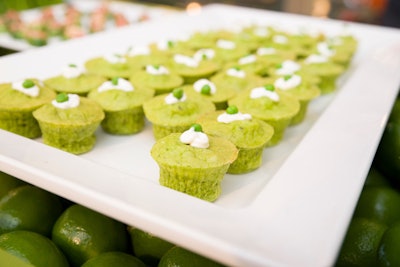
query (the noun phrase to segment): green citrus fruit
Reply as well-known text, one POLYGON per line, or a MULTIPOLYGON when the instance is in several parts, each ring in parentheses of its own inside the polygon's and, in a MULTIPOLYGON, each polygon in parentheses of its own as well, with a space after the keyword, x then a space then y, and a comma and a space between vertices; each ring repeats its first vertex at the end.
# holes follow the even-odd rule
POLYGON ((390 186, 390 185, 387 179, 377 170, 373 167, 369 170, 369 171, 365 181, 364 187, 375 186, 390 186))
POLYGON ((33 231, 46 236, 50 237, 53 225, 59 216, 63 211, 63 207, 58 196, 37 187, 30 185, 24 185, 10 190, 0 201, 0 234, 16 230, 26 230, 33 231))
POLYGON ((161 259, 159 263, 158 267, 206 267, 204 266, 211 267, 219 267, 224 266, 212 260, 178 246, 174 246, 174 247, 167 251, 161 259))
MULTIPOLYGON (((0 249, 18 258, 22 261, 30 264, 35 267, 68 267, 69 265, 64 255, 59 249, 49 238, 34 232, 21 230, 11 232, 0 235, 0 249)), ((4 254, 4 258, 0 256, 0 263, 3 263, 8 260, 4 254)))
POLYGON ((389 187, 368 187, 363 190, 358 201, 353 217, 363 217, 375 220, 379 222, 387 224, 389 226, 400 219, 400 194, 396 190, 389 187))
POLYGON ((146 266, 141 260, 134 256, 126 253, 120 252, 105 252, 86 261, 81 267, 146 267, 146 266))
POLYGON ((377 254, 380 241, 387 228, 386 225, 364 218, 355 218, 351 221, 344 240, 335 266, 338 267, 376 267, 377 263, 377 254))
POLYGON ((136 256, 140 259, 147 264, 152 266, 157 265, 162 256, 171 248, 175 245, 169 242, 151 234, 151 233, 143 231, 137 228, 129 227, 129 232, 131 236, 131 240, 134 254, 136 256))
POLYGON ((395 224, 387 229, 383 236, 379 247, 378 254, 378 265, 381 267, 400 266, 400 255, 399 251, 400 245, 400 221, 395 224))
POLYGON ((52 239, 61 249, 67 257, 72 266, 80 266, 89 259, 99 255, 104 252, 117 251, 126 252, 128 248, 128 234, 125 225, 109 217, 77 204, 74 204, 67 208, 55 223, 52 233, 52 239))
POLYGON ((10 190, 14 188, 19 186, 26 185, 26 183, 21 180, 17 179, 16 177, 12 176, 0 171, 0 199, 10 190))

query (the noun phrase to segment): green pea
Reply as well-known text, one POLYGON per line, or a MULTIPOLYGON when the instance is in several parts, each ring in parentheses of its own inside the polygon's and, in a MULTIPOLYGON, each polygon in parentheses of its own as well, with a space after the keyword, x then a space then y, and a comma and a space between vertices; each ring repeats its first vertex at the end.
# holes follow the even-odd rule
POLYGON ((32 80, 28 79, 23 82, 23 87, 27 89, 33 87, 35 84, 32 80))
POLYGON ((76 64, 70 64, 67 66, 74 68, 78 67, 77 66, 76 64))
POLYGON ((207 84, 205 85, 201 88, 201 94, 206 95, 211 95, 211 87, 207 84))
POLYGON ((183 97, 184 93, 182 89, 181 88, 177 88, 173 90, 172 93, 175 98, 179 100, 180 99, 183 97))
POLYGON ((292 75, 286 75, 283 77, 285 81, 287 81, 292 78, 292 75))
POLYGON ((117 77, 113 77, 111 81, 112 84, 114 85, 118 85, 118 82, 119 78, 117 77))
POLYGON ((195 132, 202 132, 202 126, 199 124, 193 124, 192 127, 193 128, 195 132))
POLYGON ((264 86, 265 89, 269 91, 275 91, 275 89, 274 85, 270 84, 268 84, 264 86))
POLYGON ((169 40, 167 43, 168 48, 172 48, 174 46, 174 42, 169 40))
POLYGON ((237 114, 238 112, 238 108, 235 106, 230 106, 226 109, 226 113, 229 114, 237 114))
POLYGON ((283 66, 281 63, 279 64, 277 64, 276 67, 278 69, 282 68, 283 66))
POLYGON ((56 100, 59 104, 60 103, 68 101, 69 98, 67 94, 65 93, 60 93, 56 96, 56 100))

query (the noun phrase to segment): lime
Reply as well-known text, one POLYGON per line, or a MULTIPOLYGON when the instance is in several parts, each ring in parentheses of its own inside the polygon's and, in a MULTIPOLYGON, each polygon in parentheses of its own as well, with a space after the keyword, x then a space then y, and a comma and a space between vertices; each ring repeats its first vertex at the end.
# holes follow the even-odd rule
MULTIPOLYGON (((30 264, 36 267, 68 267, 69 265, 64 255, 59 249, 49 238, 34 232, 21 230, 11 232, 0 235, 0 249, 18 258, 22 261, 30 264)), ((0 262, 3 263, 8 259, 2 254, 0 254, 0 262)))
POLYGON ((136 256, 148 265, 157 265, 162 256, 171 248, 175 245, 169 242, 151 234, 151 233, 143 231, 137 228, 129 227, 128 229, 131 236, 131 240, 134 253, 135 257, 136 256))
POLYGON ((356 267, 354 266, 363 267, 375 267, 377 263, 377 253, 380 241, 387 228, 386 225, 364 218, 353 218, 348 229, 344 240, 335 266, 338 267, 356 267))
POLYGON ((126 253, 120 252, 105 252, 86 261, 81 267, 146 267, 146 266, 141 260, 134 256, 126 253))
POLYGON ((395 189, 388 187, 368 187, 363 190, 358 201, 353 217, 363 217, 375 220, 379 222, 387 224, 389 226, 400 219, 400 195, 395 189))
POLYGON ((159 263, 158 267, 219 267, 224 266, 212 260, 178 246, 174 246, 174 247, 167 251, 161 259, 159 263))
POLYGON ((117 251, 126 252, 128 248, 128 234, 125 225, 109 217, 77 204, 74 204, 67 208, 55 223, 52 233, 52 240, 59 246, 66 256, 72 266, 80 266, 89 259, 108 251, 117 251))
POLYGON ((400 256, 399 252, 400 244, 400 222, 398 222, 387 229, 383 236, 379 247, 378 254, 378 264, 380 267, 393 266, 400 266, 400 256))
POLYGON ((26 185, 26 183, 21 180, 17 179, 16 177, 12 176, 0 171, 0 199, 10 190, 14 188, 19 186, 26 185))
POLYGON ((371 168, 369 171, 365 181, 364 187, 375 186, 390 186, 389 182, 388 181, 376 168, 372 167, 371 168))
POLYGON ((10 190, 0 201, 0 234, 16 230, 26 230, 33 231, 46 236, 50 237, 53 225, 59 216, 63 211, 63 207, 58 196, 39 188, 31 185, 24 185, 10 190))

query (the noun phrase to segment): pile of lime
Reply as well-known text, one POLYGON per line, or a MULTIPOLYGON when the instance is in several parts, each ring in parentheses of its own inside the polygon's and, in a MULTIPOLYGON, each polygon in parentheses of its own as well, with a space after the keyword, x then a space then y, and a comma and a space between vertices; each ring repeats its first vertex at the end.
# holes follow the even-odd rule
POLYGON ((372 165, 354 211, 353 216, 348 228, 337 259, 335 266, 339 267, 352 266, 373 267, 400 266, 400 151, 400 97, 395 102, 380 142, 372 165))
POLYGON ((0 266, 27 267, 151 267, 186 267, 224 266, 216 262, 132 226, 126 225, 120 222, 81 205, 71 202, 40 188, 24 182, 0 171, 0 266))

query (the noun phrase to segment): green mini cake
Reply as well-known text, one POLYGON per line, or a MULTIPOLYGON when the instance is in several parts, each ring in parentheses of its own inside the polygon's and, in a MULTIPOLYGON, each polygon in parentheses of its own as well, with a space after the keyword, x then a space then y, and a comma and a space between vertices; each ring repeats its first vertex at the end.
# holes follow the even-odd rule
POLYGON ((27 80, 10 83, 0 84, 0 128, 29 138, 36 138, 40 136, 41 132, 38 123, 33 116, 32 112, 49 102, 55 97, 56 93, 52 90, 42 85, 39 81, 32 79, 25 79, 27 80))
POLYGON ((214 45, 214 47, 216 54, 216 58, 217 60, 221 60, 223 62, 229 62, 234 61, 249 54, 250 54, 251 50, 252 49, 243 44, 239 44, 232 40, 226 39, 218 39, 214 45))
POLYGON ((137 68, 133 67, 129 64, 125 55, 117 54, 108 54, 104 56, 91 59, 85 62, 85 67, 88 73, 94 74, 102 76, 109 78, 118 77, 129 78, 133 72, 137 71, 137 68))
POLYGON ((214 83, 207 79, 201 79, 196 81, 193 85, 186 85, 182 87, 182 88, 187 95, 195 98, 200 97, 208 100, 213 102, 217 109, 225 109, 227 106, 227 101, 232 98, 236 95, 236 91, 230 89, 226 87, 217 87, 214 83))
POLYGON ((238 151, 233 143, 224 138, 212 136, 208 136, 201 132, 201 126, 197 124, 192 127, 183 133, 173 133, 157 141, 151 149, 151 155, 159 166, 160 170, 159 180, 160 184, 173 189, 210 202, 214 201, 221 195, 221 183, 231 163, 235 161, 238 155, 238 151))
POLYGON ((130 80, 132 83, 142 87, 154 89, 157 96, 158 95, 168 93, 172 91, 173 89, 178 87, 182 85, 184 81, 182 77, 175 73, 171 72, 168 68, 163 65, 147 65, 145 70, 135 72, 135 73, 130 76, 130 80))
POLYGON ((251 73, 257 75, 262 75, 266 72, 267 68, 267 63, 266 65, 264 60, 255 54, 249 54, 234 61, 226 63, 224 67, 228 69, 230 68, 237 67, 247 72, 247 73, 251 73))
POLYGON ((253 88, 240 93, 232 99, 228 101, 229 105, 237 106, 241 112, 250 114, 255 118, 260 119, 274 127, 274 135, 268 143, 267 146, 272 146, 278 144, 283 137, 286 129, 292 120, 298 113, 300 109, 300 104, 298 100, 292 96, 276 91, 275 90, 273 85, 265 85, 267 86, 253 88))
POLYGON ((217 111, 203 115, 199 118, 198 123, 202 126, 205 133, 212 136, 217 136, 225 138, 235 144, 239 151, 237 159, 231 164, 227 173, 238 174, 250 172, 256 169, 261 165, 264 148, 271 138, 272 138, 274 131, 273 127, 261 120, 254 118, 249 114, 244 114, 238 111, 237 106, 230 106, 224 111, 217 111))
POLYGON ((210 81, 214 82, 218 88, 227 88, 236 92, 240 92, 255 86, 257 86, 263 82, 262 78, 252 73, 249 73, 239 67, 230 67, 219 72, 211 77, 210 81))
POLYGON ((154 96, 154 90, 146 88, 142 88, 134 86, 128 81, 122 78, 113 78, 111 81, 107 81, 97 88, 93 90, 88 94, 88 98, 96 101, 101 105, 105 113, 105 117, 101 124, 103 130, 109 133, 122 135, 129 134, 133 134, 141 131, 144 127, 145 123, 143 110, 142 106, 144 102, 150 99, 154 96))
POLYGON ((292 75, 288 75, 279 78, 275 80, 274 85, 277 90, 281 91, 290 95, 294 97, 299 101, 300 105, 300 109, 296 116, 292 119, 290 125, 295 125, 301 123, 304 119, 307 112, 308 106, 310 101, 316 98, 320 95, 320 91, 318 87, 305 81, 304 77, 296 74, 292 75))
POLYGON ((82 96, 86 96, 89 91, 97 87, 103 83, 106 79, 102 76, 91 74, 86 73, 86 70, 74 64, 70 64, 63 70, 62 74, 54 77, 49 78, 43 81, 45 85, 57 92, 62 93, 60 92, 66 93, 77 94, 82 96))
POLYGON ((217 72, 220 68, 220 64, 214 61, 208 60, 199 60, 191 56, 186 55, 182 54, 176 54, 172 56, 172 60, 170 60, 169 65, 172 71, 176 73, 184 79, 184 84, 190 84, 199 79, 204 78, 208 78, 217 72))
POLYGON ((51 103, 47 103, 32 113, 38 121, 43 135, 43 142, 46 144, 74 154, 81 154, 90 151, 95 145, 96 138, 94 134, 100 123, 104 118, 104 113, 100 105, 96 102, 90 99, 73 94, 60 93, 51 103))
POLYGON ((304 70, 304 73, 317 76, 321 79, 318 84, 317 84, 322 94, 326 94, 332 92, 336 89, 336 82, 338 78, 345 70, 343 66, 338 64, 331 61, 326 57, 318 54, 312 54, 304 60, 302 69, 304 70))
POLYGON ((161 52, 155 52, 149 47, 151 46, 133 46, 131 47, 130 47, 126 55, 127 62, 130 67, 136 71, 144 70, 147 65, 165 65, 168 61, 168 54, 161 52))
POLYGON ((154 137, 157 140, 171 133, 180 133, 188 129, 202 114, 216 110, 215 109, 215 105, 209 100, 197 97, 190 97, 185 94, 181 88, 176 88, 172 93, 160 95, 153 98, 143 104, 143 107, 146 118, 152 123, 154 137))
POLYGON ((348 67, 352 58, 354 51, 353 47, 351 46, 347 47, 344 45, 337 43, 336 42, 331 40, 326 40, 328 41, 320 42, 318 43, 314 52, 315 53, 322 55, 326 57, 331 61, 335 63, 339 64, 346 68, 348 67))

